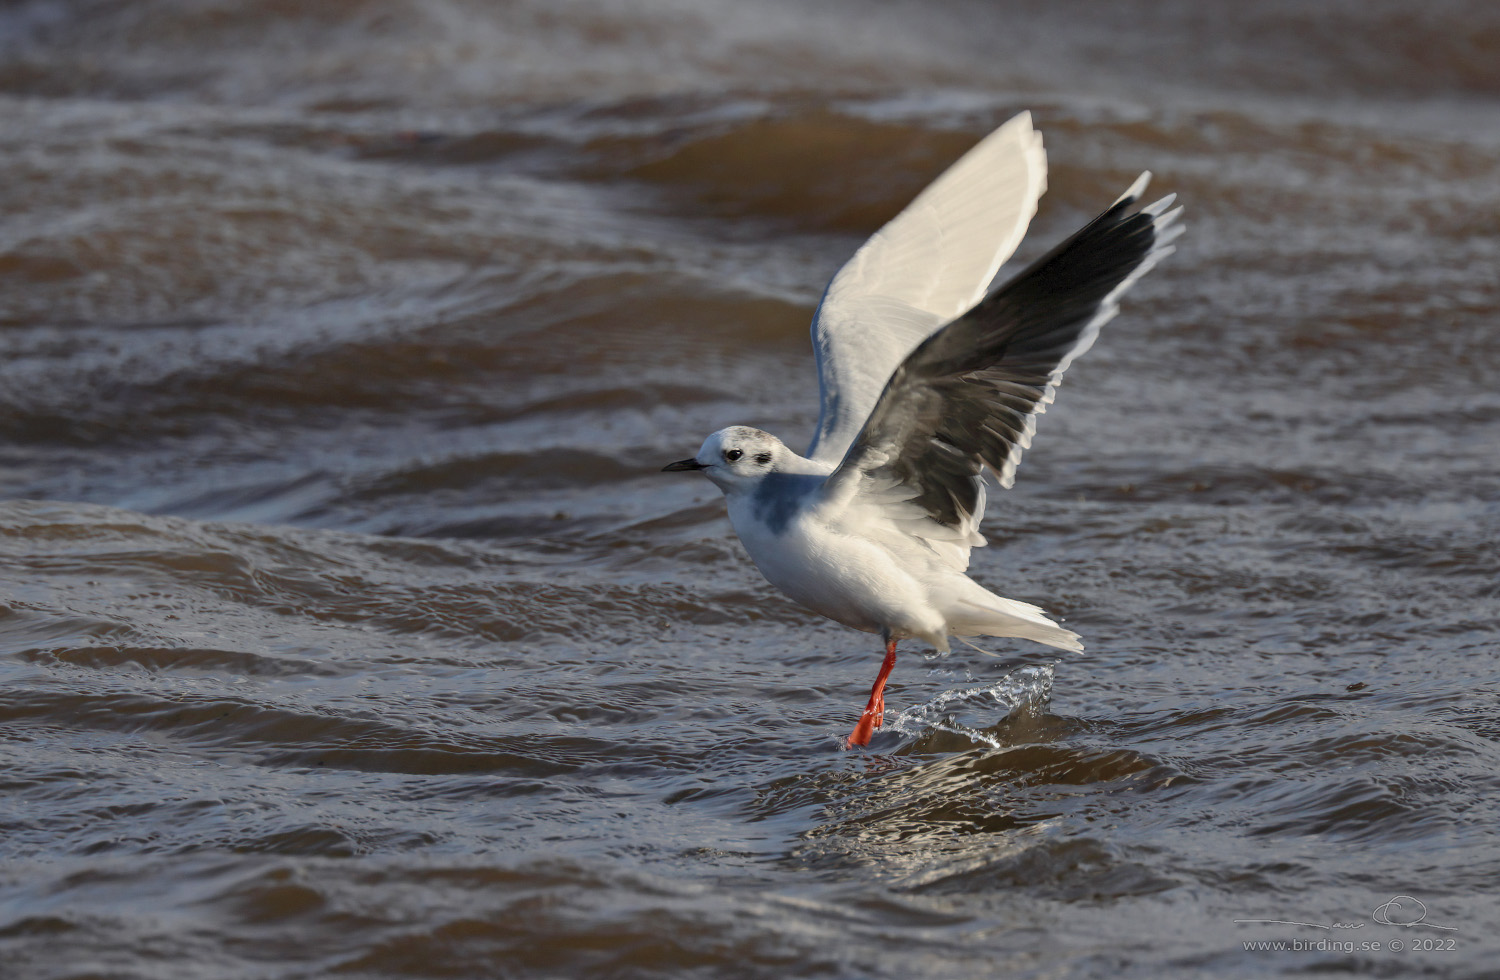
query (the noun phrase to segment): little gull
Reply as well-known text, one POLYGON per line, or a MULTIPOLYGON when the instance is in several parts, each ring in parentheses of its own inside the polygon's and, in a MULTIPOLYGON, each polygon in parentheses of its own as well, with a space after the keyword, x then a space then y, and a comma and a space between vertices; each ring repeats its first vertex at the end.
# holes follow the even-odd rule
POLYGON ((866 746, 884 718, 884 690, 899 639, 918 638, 946 653, 949 635, 1018 637, 1068 651, 1082 651, 1078 635, 1055 624, 1039 607, 993 594, 966 576, 970 549, 986 543, 978 529, 986 503, 985 470, 1009 489, 1022 453, 1071 361, 1090 347, 1124 290, 1165 255, 1181 230, 1172 197, 1135 209, 1151 175, 1144 173, 1113 205, 1064 242, 993 292, 990 283, 1022 238, 1045 188, 1046 156, 1028 113, 1021 113, 977 144, 865 243, 831 280, 811 324, 822 400, 817 432, 803 457, 763 430, 734 425, 711 434, 694 457, 664 467, 665 471, 700 470, 724 492, 732 525, 765 579, 798 603, 844 625, 883 636, 886 657, 848 745, 866 746))

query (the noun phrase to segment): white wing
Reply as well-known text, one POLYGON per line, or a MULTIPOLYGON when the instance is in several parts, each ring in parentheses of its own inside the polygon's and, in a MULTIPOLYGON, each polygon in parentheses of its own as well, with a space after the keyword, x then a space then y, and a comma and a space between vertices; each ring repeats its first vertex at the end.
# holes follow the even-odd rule
POLYGON ((841 460, 874 406, 892 372, 929 334, 969 309, 982 298, 999 268, 1021 242, 1045 187, 1046 162, 1040 134, 1032 129, 1030 113, 1023 112, 986 137, 928 186, 905 209, 870 238, 831 280, 812 324, 812 336, 822 390, 819 427, 806 456, 832 465, 841 460))

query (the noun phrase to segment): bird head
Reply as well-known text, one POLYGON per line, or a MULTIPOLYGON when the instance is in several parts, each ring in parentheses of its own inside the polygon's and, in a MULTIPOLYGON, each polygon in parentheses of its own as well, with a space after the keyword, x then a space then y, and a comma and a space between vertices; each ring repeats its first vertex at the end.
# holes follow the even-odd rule
POLYGON ((790 452, 778 438, 762 430, 745 426, 730 426, 714 433, 707 438, 695 457, 671 463, 664 467, 664 471, 700 470, 726 494, 751 488, 766 475, 775 471, 790 452))

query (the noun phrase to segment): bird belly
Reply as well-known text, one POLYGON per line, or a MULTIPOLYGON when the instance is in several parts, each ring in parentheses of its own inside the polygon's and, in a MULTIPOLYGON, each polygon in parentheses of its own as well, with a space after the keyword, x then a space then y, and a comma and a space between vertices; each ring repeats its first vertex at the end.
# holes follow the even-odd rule
POLYGON ((946 650, 946 619, 932 606, 926 586, 908 573, 888 550, 867 537, 844 534, 809 514, 798 515, 776 533, 754 521, 736 521, 732 508, 730 516, 750 556, 767 580, 794 601, 838 623, 867 632, 890 631, 895 638, 918 636, 946 650))

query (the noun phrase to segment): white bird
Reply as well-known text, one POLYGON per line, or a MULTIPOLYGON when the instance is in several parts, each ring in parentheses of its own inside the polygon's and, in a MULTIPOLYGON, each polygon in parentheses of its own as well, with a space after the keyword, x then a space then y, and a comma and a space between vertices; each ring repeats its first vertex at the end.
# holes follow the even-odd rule
POLYGON ((1082 651, 1078 635, 1055 624, 1038 606, 996 596, 966 576, 970 549, 986 543, 978 529, 985 505, 985 470, 1009 489, 1022 452, 1069 364, 1092 345, 1101 326, 1115 314, 1118 295, 1171 250, 1170 242, 1182 231, 1170 196, 1142 209, 1134 209, 1150 178, 1145 172, 1109 209, 993 293, 990 280, 1020 242, 1045 188, 1046 156, 1028 113, 1021 113, 977 144, 864 244, 830 281, 811 327, 822 393, 819 426, 805 457, 756 427, 730 426, 710 435, 693 458, 669 464, 664 470, 700 470, 724 492, 732 525, 763 576, 791 599, 841 624, 884 637, 885 660, 848 745, 866 745, 884 717, 883 693, 899 639, 918 638, 946 653, 949 635, 1020 637, 1068 651, 1082 651))

